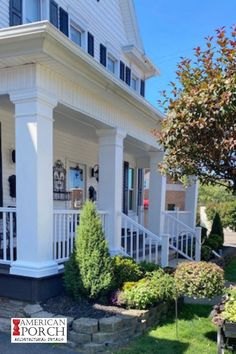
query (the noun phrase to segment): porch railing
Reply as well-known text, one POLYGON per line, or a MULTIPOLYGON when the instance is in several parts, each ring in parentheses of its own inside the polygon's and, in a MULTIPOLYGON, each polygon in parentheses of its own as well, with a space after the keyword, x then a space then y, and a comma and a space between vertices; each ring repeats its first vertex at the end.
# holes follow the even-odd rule
POLYGON ((9 207, 7 208, 0 208, 0 263, 3 264, 9 264, 16 259, 16 208, 9 207))
MULTIPOLYGON (((53 215, 53 221, 54 225, 53 230, 53 259, 59 263, 62 263, 68 260, 73 251, 77 228, 79 224, 80 215, 81 211, 79 210, 54 210, 53 215)), ((103 211, 97 211, 101 219, 104 231, 106 232, 106 228, 107 220, 108 213, 103 211)))
MULTIPOLYGON (((164 227, 165 233, 169 234, 169 247, 174 250, 180 255, 189 260, 194 260, 199 261, 201 257, 201 228, 197 227, 194 229, 189 226, 179 218, 177 218, 175 212, 170 212, 167 211, 163 212, 164 220, 164 227)), ((188 212, 179 212, 178 216, 182 215, 186 216, 188 212)))
MULTIPOLYGON (((168 248, 163 247, 163 238, 160 237, 154 234, 143 226, 139 224, 132 219, 126 215, 122 213, 122 224, 121 245, 124 253, 136 260, 136 262, 145 261, 153 262, 159 264, 165 265, 167 255, 163 255, 163 251, 168 248)), ((165 251, 168 252, 168 250, 165 251)))

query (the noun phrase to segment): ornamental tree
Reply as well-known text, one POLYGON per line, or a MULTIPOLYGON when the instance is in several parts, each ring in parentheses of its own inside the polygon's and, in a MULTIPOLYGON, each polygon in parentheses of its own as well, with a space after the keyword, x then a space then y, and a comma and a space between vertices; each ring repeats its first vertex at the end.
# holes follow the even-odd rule
POLYGON ((162 172, 167 173, 175 180, 182 179, 195 174, 203 184, 223 184, 236 195, 236 27, 234 27, 228 35, 224 27, 216 31, 216 37, 206 37, 206 49, 194 48, 194 60, 183 58, 178 66, 176 83, 171 82, 171 94, 163 92, 164 98, 163 102, 167 115, 163 122, 163 128, 161 133, 157 133, 158 139, 163 147, 166 154, 161 168, 162 172))

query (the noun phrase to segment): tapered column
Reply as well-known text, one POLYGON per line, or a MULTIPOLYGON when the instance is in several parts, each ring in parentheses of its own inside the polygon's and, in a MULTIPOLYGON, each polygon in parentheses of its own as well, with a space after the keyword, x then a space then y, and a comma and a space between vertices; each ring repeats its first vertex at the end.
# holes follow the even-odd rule
POLYGON ((120 252, 121 248, 121 223, 122 201, 123 175, 123 140, 126 135, 124 131, 117 129, 104 129, 96 131, 99 137, 99 209, 109 212, 106 232, 106 236, 108 240, 111 254, 116 254, 120 252))
POLYGON ((52 178, 53 154, 53 109, 57 102, 50 95, 43 92, 29 90, 13 93, 9 96, 15 105, 16 170, 16 196, 17 218, 17 259, 12 265, 10 272, 12 274, 35 277, 37 278, 54 274, 58 272, 58 266, 53 260, 53 201, 52 178))
POLYGON ((185 197, 185 210, 190 212, 189 222, 189 226, 193 228, 197 227, 196 226, 197 203, 198 201, 198 186, 199 184, 196 177, 190 177, 189 181, 190 185, 186 188, 185 197))
POLYGON ((165 210, 166 192, 166 177, 161 174, 158 169, 158 165, 162 162, 164 153, 160 151, 161 152, 154 152, 150 153, 150 170, 149 193, 149 199, 148 222, 148 228, 154 233, 159 236, 163 234, 164 228, 164 222, 163 211, 165 210))

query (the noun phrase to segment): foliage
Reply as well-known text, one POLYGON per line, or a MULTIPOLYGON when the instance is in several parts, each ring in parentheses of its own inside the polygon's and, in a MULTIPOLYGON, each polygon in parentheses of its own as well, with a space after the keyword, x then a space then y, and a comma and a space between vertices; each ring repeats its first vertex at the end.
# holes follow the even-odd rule
POLYGON ((209 219, 212 220, 215 214, 218 212, 221 218, 223 227, 228 227, 233 230, 236 231, 236 199, 231 201, 222 203, 212 203, 207 205, 206 212, 209 219))
POLYGON ((208 238, 205 241, 204 245, 209 247, 213 250, 215 251, 219 250, 222 246, 223 245, 222 243, 222 239, 220 235, 214 234, 210 234, 208 238))
POLYGON ((71 256, 68 262, 65 263, 64 276, 64 281, 65 287, 67 292, 76 299, 80 299, 84 292, 83 293, 83 288, 79 269, 78 264, 75 259, 75 251, 74 251, 71 256))
POLYGON ((211 298, 217 295, 222 294, 224 287, 224 273, 222 269, 218 266, 212 263, 202 262, 188 262, 179 264, 176 270, 175 274, 175 278, 177 290, 178 294, 197 298, 211 298))
POLYGON ((228 293, 227 300, 224 307, 222 314, 223 319, 229 322, 235 322, 236 324, 236 287, 232 288, 228 291, 228 293))
POLYGON ((125 282, 134 282, 139 280, 142 276, 143 275, 141 270, 140 270, 139 266, 132 258, 120 256, 115 256, 113 259, 113 267, 114 273, 113 288, 116 289, 120 289, 125 282))
POLYGON ((143 261, 139 263, 139 267, 140 269, 143 273, 144 276, 146 273, 155 271, 161 268, 160 267, 160 266, 152 262, 143 261))
POLYGON ((228 281, 232 282, 236 282, 236 257, 233 257, 226 266, 225 269, 225 279, 228 281))
POLYGON ((211 247, 210 247, 206 245, 202 245, 201 250, 201 260, 204 261, 208 261, 210 260, 212 255, 212 251, 211 247))
POLYGON ((235 119, 236 113, 236 92, 235 88, 236 78, 236 26, 228 35, 224 27, 216 31, 216 37, 206 37, 206 49, 195 48, 195 62, 185 58, 178 64, 177 83, 171 83, 172 89, 170 97, 164 92, 164 105, 167 105, 167 116, 164 120, 162 131, 156 133, 159 141, 162 145, 166 154, 161 168, 162 172, 168 174, 175 180, 197 175, 202 184, 218 184, 225 185, 231 192, 236 193, 236 175, 235 171, 236 165, 236 123, 235 119))
POLYGON ((82 287, 80 290, 90 298, 95 299, 105 295, 111 288, 113 276, 112 265, 112 260, 109 254, 108 246, 103 231, 101 221, 96 211, 94 203, 87 201, 84 206, 80 216, 80 223, 77 232, 75 255, 75 260, 78 265, 80 271, 82 287))
POLYGON ((222 245, 224 241, 224 233, 222 224, 221 219, 219 213, 216 213, 214 217, 211 230, 211 234, 216 234, 220 236, 222 240, 222 245))
POLYGON ((224 186, 218 185, 204 185, 200 184, 199 188, 198 201, 200 205, 206 206, 213 203, 216 205, 220 203, 230 202, 231 201, 235 200, 235 197, 231 194, 229 192, 224 186))
POLYGON ((166 273, 161 269, 158 270, 148 274, 150 275, 146 278, 142 279, 135 284, 128 288, 126 287, 122 295, 123 301, 126 306, 130 308, 145 309, 149 308, 153 306, 162 300, 169 300, 175 298, 175 289, 174 278, 166 273))
MULTIPOLYGON (((176 324, 174 311, 171 311, 168 315, 167 320, 161 326, 157 326, 150 331, 148 331, 145 335, 135 339, 124 349, 117 352, 117 354, 149 354, 153 353, 170 354, 211 354, 216 353, 216 336, 217 338, 216 327, 211 322, 209 316, 212 310, 212 306, 206 305, 193 305, 183 304, 179 310, 178 320, 179 332, 178 337, 176 337, 176 324)), ((232 354, 232 352, 225 350, 225 354, 232 354)))

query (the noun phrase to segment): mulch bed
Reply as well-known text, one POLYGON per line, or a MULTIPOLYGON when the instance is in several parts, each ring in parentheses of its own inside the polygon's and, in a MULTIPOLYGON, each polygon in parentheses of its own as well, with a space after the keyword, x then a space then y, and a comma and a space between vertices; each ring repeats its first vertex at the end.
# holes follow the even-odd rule
POLYGON ((76 301, 68 296, 62 295, 52 298, 51 298, 41 305, 45 311, 56 314, 60 314, 66 316, 75 317, 73 318, 89 317, 99 319, 104 317, 108 317, 116 315, 122 312, 124 309, 119 307, 103 305, 103 304, 89 302, 84 300, 76 301))

